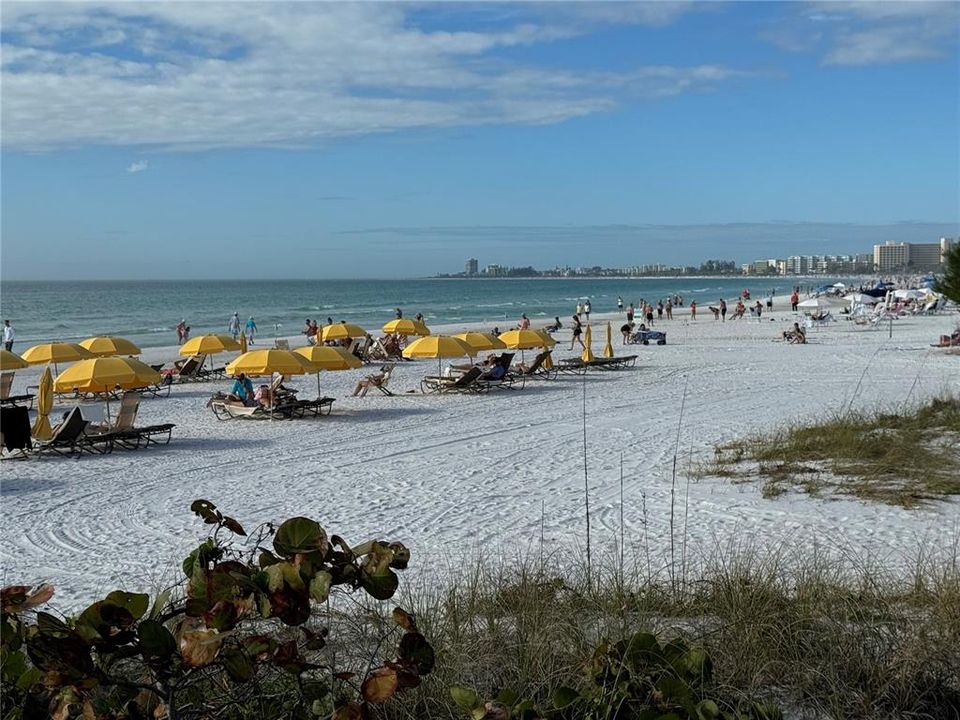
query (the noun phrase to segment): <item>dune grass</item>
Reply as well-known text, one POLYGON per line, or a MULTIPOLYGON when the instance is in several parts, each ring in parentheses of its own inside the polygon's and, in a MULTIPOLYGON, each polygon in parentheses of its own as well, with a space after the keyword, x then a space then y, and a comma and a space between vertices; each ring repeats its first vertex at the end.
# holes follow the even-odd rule
POLYGON ((558 687, 583 688, 587 683, 585 666, 601 639, 616 641, 638 631, 654 632, 664 640, 678 637, 710 654, 714 668, 711 693, 731 707, 758 702, 779 705, 786 718, 921 718, 955 720, 960 716, 960 572, 956 548, 933 559, 920 553, 908 575, 891 575, 866 559, 785 550, 762 553, 748 550, 721 552, 702 562, 677 586, 646 575, 627 577, 614 563, 589 579, 576 558, 561 556, 509 566, 478 563, 462 575, 455 586, 442 592, 425 591, 403 600, 418 611, 418 621, 437 651, 437 667, 416 693, 385 709, 385 718, 467 718, 452 702, 449 687, 466 686, 489 699, 508 689, 545 710, 558 687))
POLYGON ((769 434, 759 434, 717 447, 713 460, 697 468, 697 476, 727 477, 739 482, 760 482, 764 496, 773 497, 791 491, 800 491, 815 495, 844 494, 867 500, 909 507, 960 493, 960 398, 937 398, 903 412, 847 412, 810 424, 797 424, 769 434))

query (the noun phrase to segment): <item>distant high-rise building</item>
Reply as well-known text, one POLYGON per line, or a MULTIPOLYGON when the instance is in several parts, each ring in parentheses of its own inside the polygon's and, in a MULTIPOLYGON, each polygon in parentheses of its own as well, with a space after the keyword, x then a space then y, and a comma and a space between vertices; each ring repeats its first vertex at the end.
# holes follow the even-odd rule
POLYGON ((874 245, 874 265, 877 271, 883 272, 905 267, 910 264, 911 252, 911 248, 910 244, 904 243, 896 243, 893 241, 889 241, 881 245, 874 245))
POLYGON ((952 241, 948 238, 941 238, 937 243, 898 243, 889 241, 881 245, 874 245, 874 263, 876 270, 881 272, 910 267, 921 269, 937 269, 941 267, 945 259, 946 254, 952 246, 952 241))
POLYGON ((478 260, 474 258, 471 258, 466 261, 465 268, 465 274, 469 276, 474 276, 478 274, 479 268, 478 264, 478 260))

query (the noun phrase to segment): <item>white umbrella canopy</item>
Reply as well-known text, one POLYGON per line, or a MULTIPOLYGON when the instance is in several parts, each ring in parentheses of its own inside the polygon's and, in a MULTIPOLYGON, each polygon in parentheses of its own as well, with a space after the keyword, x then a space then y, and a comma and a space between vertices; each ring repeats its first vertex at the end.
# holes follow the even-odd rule
POLYGON ((929 291, 916 289, 908 289, 906 290, 897 290, 893 293, 895 297, 903 299, 924 299, 929 293, 929 291))
POLYGON ((855 304, 868 305, 872 305, 881 301, 880 299, 872 296, 860 293, 856 293, 847 296, 843 299, 855 304))
POLYGON ((797 304, 799 308, 810 309, 831 309, 836 305, 825 298, 820 297, 818 298, 810 298, 797 304))

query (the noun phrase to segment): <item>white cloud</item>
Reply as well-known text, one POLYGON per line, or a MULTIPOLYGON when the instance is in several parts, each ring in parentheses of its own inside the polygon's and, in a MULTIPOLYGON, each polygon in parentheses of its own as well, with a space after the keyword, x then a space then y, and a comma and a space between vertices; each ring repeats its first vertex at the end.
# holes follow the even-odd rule
POLYGON ((943 58, 956 50, 960 20, 960 4, 953 2, 887 1, 873 0, 852 2, 816 2, 798 6, 799 10, 762 34, 763 38, 788 51, 820 53, 824 65, 863 65, 886 64, 943 58))
MULTIPOLYGON (((418 5, 358 3, 167 2, 163 3, 5 3, 2 8, 5 39, 2 62, 3 145, 34 150, 93 144, 188 149, 247 146, 310 146, 341 137, 407 129, 512 123, 531 124, 549 123, 613 109, 624 96, 657 98, 710 88, 745 73, 708 65, 692 67, 644 66, 620 73, 586 72, 575 68, 537 67, 505 59, 499 50, 569 38, 605 22, 663 24, 677 19, 688 7, 681 3, 546 4, 526 7, 512 20, 513 6, 491 5, 490 14, 506 13, 507 21, 469 23, 470 30, 425 29, 416 25, 418 5)), ((482 5, 468 12, 486 13, 482 5)))
POLYGON ((133 174, 142 172, 148 169, 148 160, 140 160, 142 161, 137 161, 128 166, 126 170, 128 174, 129 173, 133 174))

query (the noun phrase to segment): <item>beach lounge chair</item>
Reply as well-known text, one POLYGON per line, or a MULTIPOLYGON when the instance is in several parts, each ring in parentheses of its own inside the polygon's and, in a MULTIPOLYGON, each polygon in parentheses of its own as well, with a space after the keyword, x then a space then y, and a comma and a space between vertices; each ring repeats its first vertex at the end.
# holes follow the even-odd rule
POLYGON ((427 376, 421 382, 421 389, 423 393, 473 393, 482 392, 483 388, 478 385, 477 381, 484 372, 480 367, 475 367, 458 376, 427 376))
POLYGON ((331 414, 334 398, 325 397, 309 400, 293 400, 290 409, 291 416, 301 418, 310 415, 317 417, 331 414))
POLYGON ((393 396, 394 394, 388 387, 391 378, 395 367, 394 365, 386 365, 382 372, 383 376, 377 383, 364 383, 359 392, 357 397, 362 397, 366 395, 370 387, 374 387, 386 396, 393 396))
POLYGON ((561 359, 555 366, 559 373, 565 374, 582 375, 586 373, 588 368, 588 364, 578 357, 561 359))
POLYGON ((5 459, 16 458, 26 458, 32 446, 32 431, 28 407, 19 405, 0 407, 0 453, 7 452, 1 457, 5 459))
POLYGON ((623 370, 634 366, 638 355, 626 355, 624 356, 616 356, 611 358, 599 357, 586 363, 587 367, 606 371, 615 370, 623 370))
POLYGON ((289 341, 286 339, 275 339, 275 348, 283 350, 290 350, 289 341))
POLYGON ((33 447, 33 454, 38 455, 52 453, 62 456, 78 456, 85 452, 101 454, 105 454, 112 451, 113 445, 110 439, 96 436, 87 436, 86 430, 89 423, 83 419, 80 407, 76 405, 55 429, 51 438, 47 441, 35 441, 33 447))
POLYGON ((139 392, 129 391, 123 394, 115 420, 112 425, 95 427, 88 423, 86 434, 92 441, 109 442, 114 446, 129 449, 135 449, 152 445, 169 444, 175 425, 170 423, 136 427, 136 423, 141 397, 139 392))
POLYGON ((544 366, 546 359, 551 356, 551 351, 547 350, 538 354, 530 365, 525 367, 519 364, 513 366, 511 370, 514 373, 525 378, 538 378, 546 380, 553 380, 558 377, 559 371, 555 365, 548 368, 544 366))
POLYGON ((290 419, 296 416, 303 417, 303 412, 298 415, 295 409, 296 399, 285 399, 268 407, 258 404, 250 406, 242 405, 230 400, 222 393, 217 393, 207 402, 217 419, 224 421, 234 419, 290 419))
POLYGON ((12 385, 15 372, 4 372, 0 374, 0 404, 16 404, 22 402, 28 402, 32 408, 34 394, 29 394, 11 395, 12 385))

